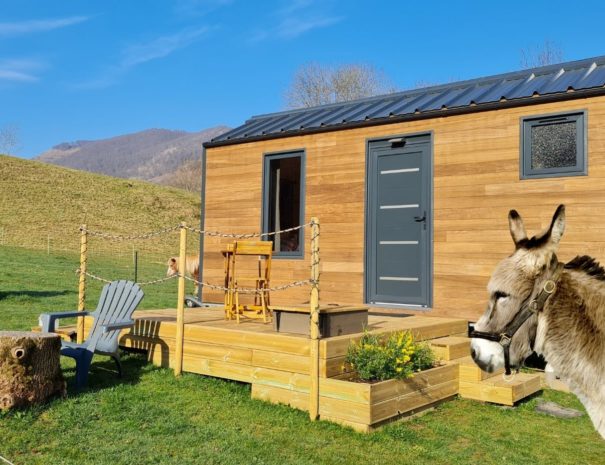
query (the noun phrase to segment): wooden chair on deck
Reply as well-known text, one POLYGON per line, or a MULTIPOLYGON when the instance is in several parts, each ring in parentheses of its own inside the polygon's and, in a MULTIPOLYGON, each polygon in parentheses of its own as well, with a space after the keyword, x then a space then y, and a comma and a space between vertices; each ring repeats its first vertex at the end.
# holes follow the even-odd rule
POLYGON ((229 285, 227 312, 227 318, 232 319, 234 315, 239 324, 240 314, 247 314, 252 317, 258 318, 262 317, 264 322, 270 321, 270 313, 269 309, 270 299, 268 290, 270 286, 271 262, 273 245, 272 241, 234 241, 228 279, 229 285), (237 290, 242 287, 248 287, 258 290, 254 295, 254 304, 240 306, 240 292, 237 290), (251 267, 251 257, 257 257, 257 262, 251 267), (253 273, 250 268, 255 269, 253 273))

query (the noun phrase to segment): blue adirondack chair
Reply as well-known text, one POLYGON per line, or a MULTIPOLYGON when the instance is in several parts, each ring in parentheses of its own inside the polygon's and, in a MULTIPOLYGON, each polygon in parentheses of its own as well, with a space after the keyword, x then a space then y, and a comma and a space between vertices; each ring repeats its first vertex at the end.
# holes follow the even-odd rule
POLYGON ((76 387, 81 388, 86 386, 90 364, 95 353, 110 356, 114 359, 117 366, 119 376, 122 377, 122 370, 118 348, 118 341, 120 330, 134 326, 135 322, 132 319, 132 314, 144 296, 143 292, 137 284, 131 281, 120 280, 109 283, 104 286, 95 312, 78 311, 58 312, 41 314, 39 321, 43 332, 54 332, 56 320, 63 318, 90 316, 94 318, 90 331, 85 341, 81 344, 62 341, 61 354, 76 359, 76 387))

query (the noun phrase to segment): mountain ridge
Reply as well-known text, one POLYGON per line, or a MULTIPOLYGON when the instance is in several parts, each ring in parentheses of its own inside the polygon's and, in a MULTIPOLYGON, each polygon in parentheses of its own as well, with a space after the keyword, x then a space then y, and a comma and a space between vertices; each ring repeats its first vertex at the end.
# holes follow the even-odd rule
POLYGON ((178 178, 182 167, 190 165, 201 159, 202 144, 230 129, 222 125, 195 132, 154 128, 97 140, 81 140, 62 142, 37 156, 34 160, 80 170, 122 178, 139 179, 164 184, 178 186, 178 178))

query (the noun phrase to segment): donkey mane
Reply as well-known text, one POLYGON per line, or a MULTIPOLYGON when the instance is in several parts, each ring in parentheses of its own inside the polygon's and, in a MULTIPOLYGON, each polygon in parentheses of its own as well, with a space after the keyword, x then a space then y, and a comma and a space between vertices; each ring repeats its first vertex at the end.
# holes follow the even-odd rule
POLYGON ((593 258, 584 254, 583 256, 577 256, 573 259, 564 265, 565 269, 580 271, 598 280, 605 281, 605 269, 593 258))

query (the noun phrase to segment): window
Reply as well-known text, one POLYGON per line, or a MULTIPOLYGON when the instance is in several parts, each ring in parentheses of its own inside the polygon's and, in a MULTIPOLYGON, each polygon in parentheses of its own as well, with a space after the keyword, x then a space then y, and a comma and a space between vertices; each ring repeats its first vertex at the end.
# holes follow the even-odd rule
POLYGON ((521 179, 566 176, 587 175, 587 167, 585 121, 585 112, 528 118, 522 119, 521 152, 521 179))
MULTIPOLYGON (((263 232, 270 232, 283 230, 298 226, 304 223, 304 151, 266 155, 264 162, 263 201, 263 232)), ((274 244, 274 252, 275 256, 303 257, 303 229, 298 230, 274 235, 268 237, 274 244)))

